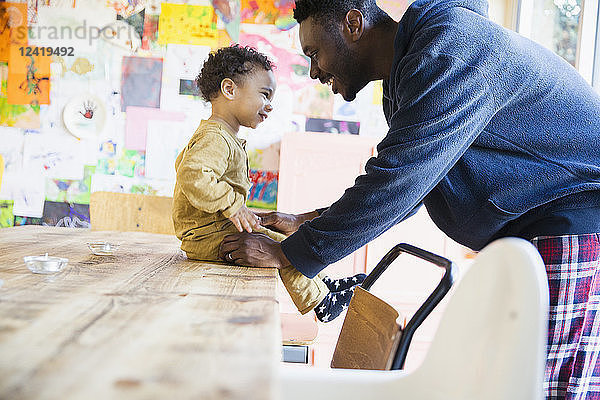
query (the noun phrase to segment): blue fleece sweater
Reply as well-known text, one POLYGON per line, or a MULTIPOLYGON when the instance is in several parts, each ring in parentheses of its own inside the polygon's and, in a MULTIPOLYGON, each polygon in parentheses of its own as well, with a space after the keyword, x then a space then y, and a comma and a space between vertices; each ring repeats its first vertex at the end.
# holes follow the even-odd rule
POLYGON ((323 268, 353 252, 408 216, 419 205, 424 204, 436 225, 455 241, 477 250, 498 237, 517 236, 530 239, 536 236, 600 232, 600 98, 568 63, 539 45, 490 21, 487 17, 487 3, 483 0, 417 0, 409 8, 400 22, 394 45, 394 62, 389 79, 385 80, 383 106, 390 130, 378 146, 378 155, 367 162, 365 174, 356 178, 355 185, 318 217, 302 225, 297 232, 282 242, 282 249, 292 264, 306 276, 313 277, 323 268))

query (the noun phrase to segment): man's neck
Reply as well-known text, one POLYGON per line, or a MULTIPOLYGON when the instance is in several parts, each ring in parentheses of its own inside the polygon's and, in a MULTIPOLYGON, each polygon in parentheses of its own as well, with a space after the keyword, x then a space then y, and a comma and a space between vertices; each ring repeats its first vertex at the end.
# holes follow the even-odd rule
POLYGON ((399 24, 390 18, 375 26, 372 26, 367 35, 367 42, 369 51, 369 55, 373 61, 374 70, 372 71, 374 80, 385 79, 389 78, 393 64, 394 54, 394 42, 399 24))

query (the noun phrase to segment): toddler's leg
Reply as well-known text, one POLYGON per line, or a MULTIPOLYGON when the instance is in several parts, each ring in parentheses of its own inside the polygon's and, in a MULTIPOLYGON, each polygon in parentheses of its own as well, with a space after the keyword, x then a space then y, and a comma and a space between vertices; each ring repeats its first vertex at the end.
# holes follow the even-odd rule
MULTIPOLYGON (((326 285, 319 276, 312 279, 308 278, 298 271, 292 265, 279 270, 279 274, 282 281, 292 300, 300 313, 305 314, 320 304, 327 295, 329 291, 326 285)), ((255 232, 265 234, 274 240, 281 241, 287 237, 280 233, 275 232, 265 228, 261 228, 255 232)))

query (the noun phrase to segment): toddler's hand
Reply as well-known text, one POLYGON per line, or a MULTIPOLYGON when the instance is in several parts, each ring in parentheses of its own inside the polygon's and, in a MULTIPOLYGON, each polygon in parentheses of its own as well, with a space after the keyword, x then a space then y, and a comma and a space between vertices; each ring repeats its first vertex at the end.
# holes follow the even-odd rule
POLYGON ((250 233, 251 233, 253 229, 258 229, 260 226, 260 218, 257 216, 245 206, 242 206, 235 214, 228 218, 232 222, 239 232, 243 232, 245 230, 250 233))

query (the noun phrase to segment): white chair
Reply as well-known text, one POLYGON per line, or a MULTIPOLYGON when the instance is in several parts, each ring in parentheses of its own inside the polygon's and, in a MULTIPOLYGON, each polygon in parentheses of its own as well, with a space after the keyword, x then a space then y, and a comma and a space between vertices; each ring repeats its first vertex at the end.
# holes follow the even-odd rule
POLYGON ((472 265, 454 288, 435 335, 424 361, 415 371, 408 373, 400 370, 382 371, 340 369, 288 368, 282 367, 280 371, 282 400, 350 399, 473 400, 541 400, 543 396, 543 382, 546 353, 548 307, 548 288, 544 265, 538 252, 528 241, 515 238, 504 238, 491 243, 480 252, 472 265))

